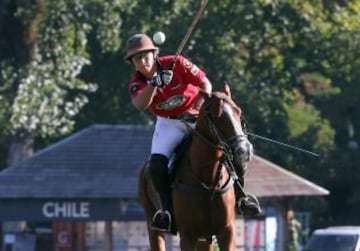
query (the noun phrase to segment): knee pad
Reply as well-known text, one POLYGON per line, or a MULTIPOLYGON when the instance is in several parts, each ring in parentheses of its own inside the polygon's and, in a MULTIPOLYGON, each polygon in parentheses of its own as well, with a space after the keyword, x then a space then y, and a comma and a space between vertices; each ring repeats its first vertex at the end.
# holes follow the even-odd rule
POLYGON ((150 156, 149 165, 149 171, 152 173, 164 172, 165 170, 167 173, 168 167, 168 160, 166 156, 162 154, 153 154, 150 156))

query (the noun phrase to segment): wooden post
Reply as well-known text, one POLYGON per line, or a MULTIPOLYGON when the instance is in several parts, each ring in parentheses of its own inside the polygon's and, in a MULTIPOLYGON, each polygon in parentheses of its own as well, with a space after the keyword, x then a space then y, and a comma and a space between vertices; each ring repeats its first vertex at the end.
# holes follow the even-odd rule
POLYGON ((106 221, 105 224, 105 251, 113 251, 113 236, 112 221, 106 221))
POLYGON ((74 226, 75 232, 75 237, 74 235, 75 241, 75 250, 78 251, 85 251, 85 222, 76 222, 74 226))
POLYGON ((3 248, 4 243, 3 242, 4 236, 3 235, 3 231, 2 222, 0 222, 0 250, 4 249, 3 248))

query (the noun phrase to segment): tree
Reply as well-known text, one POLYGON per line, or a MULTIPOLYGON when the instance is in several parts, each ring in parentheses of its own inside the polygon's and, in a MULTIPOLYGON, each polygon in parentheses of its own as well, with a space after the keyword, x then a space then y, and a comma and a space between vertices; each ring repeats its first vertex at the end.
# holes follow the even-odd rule
POLYGON ((31 155, 35 137, 45 138, 50 137, 58 137, 72 132, 74 124, 74 118, 88 101, 87 94, 93 92, 98 88, 95 84, 85 82, 79 76, 83 68, 91 63, 88 51, 88 37, 91 33, 99 42, 100 49, 103 53, 116 50, 120 45, 118 34, 120 30, 121 19, 117 12, 124 5, 126 1, 72 1, 57 1, 45 0, 23 1, 5 1, 1 19, 5 21, 1 28, 2 37, 4 41, 0 58, 1 68, 0 78, 2 85, 0 100, 2 104, 0 112, 0 119, 9 121, 4 128, 1 128, 11 139, 7 166, 30 155, 31 155), (98 15, 100 8, 102 14, 98 15))

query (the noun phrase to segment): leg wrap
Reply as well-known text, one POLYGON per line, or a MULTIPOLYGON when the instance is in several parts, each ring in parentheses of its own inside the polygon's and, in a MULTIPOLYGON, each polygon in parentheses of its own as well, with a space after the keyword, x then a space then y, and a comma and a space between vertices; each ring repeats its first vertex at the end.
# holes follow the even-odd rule
POLYGON ((240 165, 235 164, 235 170, 238 177, 240 183, 243 188, 244 186, 244 178, 247 165, 248 164, 240 165))
POLYGON ((234 164, 234 168, 238 179, 238 182, 235 182, 235 194, 237 202, 240 199, 245 197, 244 184, 244 178, 246 169, 246 165, 240 165, 236 163, 232 163, 234 164), (242 187, 239 187, 240 186, 242 187))

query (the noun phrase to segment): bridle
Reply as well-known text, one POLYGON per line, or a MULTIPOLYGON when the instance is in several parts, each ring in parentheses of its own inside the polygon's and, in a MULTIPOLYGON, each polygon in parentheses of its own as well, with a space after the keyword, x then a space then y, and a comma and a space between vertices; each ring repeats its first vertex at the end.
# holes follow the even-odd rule
MULTIPOLYGON (((247 135, 244 134, 242 135, 235 135, 227 139, 224 134, 216 124, 215 118, 211 113, 209 109, 205 104, 204 110, 205 108, 207 122, 213 135, 214 135, 217 142, 214 142, 195 129, 193 133, 209 146, 222 152, 221 157, 202 164, 203 166, 213 163, 218 162, 216 176, 211 185, 206 185, 199 177, 195 177, 198 181, 200 185, 200 190, 199 187, 195 187, 184 184, 179 183, 175 184, 174 188, 190 191, 192 192, 197 191, 211 193, 211 199, 216 194, 220 194, 224 193, 233 186, 234 182, 238 180, 236 173, 234 165, 233 167, 234 153, 233 148, 230 146, 247 135), (226 167, 229 177, 225 184, 220 187, 219 188, 218 184, 221 179, 221 172, 223 167, 226 167)), ((223 112, 227 114, 226 116, 232 116, 222 107, 223 112)), ((189 127, 190 127, 186 121, 182 121, 189 127)), ((227 104, 223 104, 224 107, 227 104)), ((222 99, 225 101, 227 99, 222 99)))
MULTIPOLYGON (((214 117, 209 110, 209 106, 207 108, 205 104, 206 117, 211 131, 213 135, 214 135, 217 142, 215 143, 208 139, 200 133, 195 130, 195 133, 203 139, 207 144, 220 149, 223 153, 228 159, 230 161, 232 161, 234 156, 233 151, 231 146, 235 144, 235 143, 244 139, 248 136, 243 132, 241 127, 241 134, 236 134, 230 138, 226 138, 223 132, 216 126, 216 122, 214 117)), ((224 103, 222 108, 223 112, 227 116, 231 116, 229 109, 225 109, 226 106, 230 106, 230 104, 225 101, 231 100, 228 98, 223 98, 221 99, 227 103, 224 103)), ((243 127, 243 123, 239 126, 243 127)))

